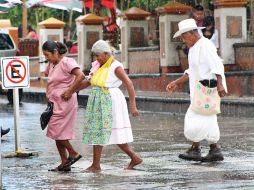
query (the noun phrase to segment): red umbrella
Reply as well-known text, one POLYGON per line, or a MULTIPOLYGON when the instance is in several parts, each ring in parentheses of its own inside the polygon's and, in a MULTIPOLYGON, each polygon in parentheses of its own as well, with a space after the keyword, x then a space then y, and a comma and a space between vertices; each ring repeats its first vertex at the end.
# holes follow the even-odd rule
POLYGON ((101 2, 101 6, 102 5, 108 8, 109 9, 111 9, 115 7, 115 3, 114 0, 102 0, 101 2))
MULTIPOLYGON (((101 0, 101 5, 109 9, 111 9, 115 7, 115 0, 101 0)), ((84 6, 87 8, 93 8, 93 3, 94 5, 93 1, 95 0, 84 0, 84 6)))

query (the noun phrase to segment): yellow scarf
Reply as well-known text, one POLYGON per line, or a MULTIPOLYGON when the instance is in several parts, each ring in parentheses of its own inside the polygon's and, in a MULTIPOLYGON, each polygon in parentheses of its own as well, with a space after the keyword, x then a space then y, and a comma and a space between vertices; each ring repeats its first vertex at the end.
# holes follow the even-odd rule
POLYGON ((91 79, 90 82, 92 86, 97 86, 102 87, 103 91, 105 90, 104 88, 106 84, 106 81, 108 77, 109 71, 109 69, 113 61, 113 56, 112 56, 107 60, 108 61, 104 64, 93 74, 91 79))

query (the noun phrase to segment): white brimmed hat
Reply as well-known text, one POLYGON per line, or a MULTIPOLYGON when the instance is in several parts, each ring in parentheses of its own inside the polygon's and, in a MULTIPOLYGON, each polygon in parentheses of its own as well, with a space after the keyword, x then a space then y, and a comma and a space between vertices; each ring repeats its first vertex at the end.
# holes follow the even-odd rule
POLYGON ((179 30, 174 34, 173 38, 175 38, 181 36, 182 33, 183 35, 183 33, 197 29, 203 29, 206 27, 198 27, 196 24, 195 20, 193 19, 187 19, 180 21, 178 24, 179 30))

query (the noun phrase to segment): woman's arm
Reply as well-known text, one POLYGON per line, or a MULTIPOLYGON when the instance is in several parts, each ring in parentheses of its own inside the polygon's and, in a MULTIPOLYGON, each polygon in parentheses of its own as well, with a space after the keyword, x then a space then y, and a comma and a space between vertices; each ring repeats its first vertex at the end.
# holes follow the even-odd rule
POLYGON ((123 69, 124 68, 118 67, 115 69, 115 73, 117 77, 121 80, 126 87, 129 95, 129 105, 130 111, 134 117, 139 115, 138 111, 136 107, 135 91, 134 88, 132 81, 130 80, 128 76, 123 69))
POLYGON ((66 99, 66 101, 70 99, 73 93, 77 91, 79 88, 79 87, 84 79, 85 77, 84 73, 82 72, 81 71, 79 68, 76 68, 71 71, 72 76, 73 75, 75 75, 75 79, 73 83, 71 85, 61 96, 65 101, 66 99))
POLYGON ((90 86, 91 85, 89 81, 87 80, 83 80, 76 91, 79 91, 84 89, 90 86))

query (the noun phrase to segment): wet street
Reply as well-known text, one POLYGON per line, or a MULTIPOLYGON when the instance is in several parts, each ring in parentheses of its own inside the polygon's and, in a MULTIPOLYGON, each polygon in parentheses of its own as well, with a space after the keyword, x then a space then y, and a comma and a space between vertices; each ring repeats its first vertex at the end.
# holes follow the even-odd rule
MULTIPOLYGON (((23 151, 35 151, 39 153, 38 156, 27 158, 2 158, 2 171, 3 189, 10 190, 36 190, 40 189, 61 190, 103 190, 140 190, 144 189, 181 190, 224 190, 229 189, 240 190, 254 190, 254 119, 219 117, 219 122, 221 129, 221 138, 220 143, 222 147, 225 158, 224 162, 212 163, 189 162, 178 159, 178 154, 185 151, 189 146, 189 142, 183 137, 183 124, 184 116, 176 116, 167 114, 147 113, 141 113, 140 117, 136 118, 131 118, 134 137, 134 142, 131 144, 142 157, 144 161, 137 169, 132 171, 124 169, 130 161, 128 157, 124 154, 115 146, 108 146, 104 148, 102 159, 102 172, 97 174, 85 173, 82 171, 91 164, 92 156, 92 147, 82 144, 82 124, 84 119, 85 109, 80 107, 76 129, 76 139, 72 141, 74 146, 83 155, 82 159, 73 165, 72 171, 68 173, 54 172, 48 172, 48 170, 58 165, 59 157, 54 142, 45 136, 46 131, 42 131, 40 127, 39 120, 40 113, 44 110, 46 105, 35 103, 23 103, 23 107, 20 107, 21 145, 23 151)), ((15 142, 13 122, 13 112, 12 107, 6 105, 7 101, 1 97, 0 104, 0 123, 4 128, 11 127, 11 132, 2 138, 2 155, 15 152, 15 142)), ((206 142, 202 142, 202 154, 205 155, 208 151, 208 147, 206 142)))

